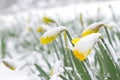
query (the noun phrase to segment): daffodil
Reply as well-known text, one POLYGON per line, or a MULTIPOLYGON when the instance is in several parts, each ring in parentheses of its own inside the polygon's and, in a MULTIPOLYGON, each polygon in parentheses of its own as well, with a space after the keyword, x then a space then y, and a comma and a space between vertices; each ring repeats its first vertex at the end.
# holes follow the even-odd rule
POLYGON ((63 69, 63 65, 61 61, 59 60, 57 61, 56 62, 53 67, 50 71, 50 77, 51 75, 50 80, 62 80, 59 75, 63 74, 64 70, 63 69))
POLYGON ((50 29, 51 29, 51 27, 47 25, 42 25, 38 27, 37 27, 36 31, 39 32, 45 32, 50 29))
POLYGON ((2 62, 6 67, 12 70, 15 70, 16 69, 16 65, 14 61, 10 59, 3 59, 2 62))
POLYGON ((74 44, 73 51, 74 54, 79 60, 84 61, 90 53, 92 49, 95 44, 99 39, 101 35, 100 33, 93 33, 89 35, 81 38, 76 38, 72 40, 73 44, 74 44))
POLYGON ((44 23, 48 24, 53 23, 54 23, 56 22, 52 19, 48 17, 44 16, 42 19, 44 23))
POLYGON ((48 44, 55 40, 57 36, 61 34, 62 32, 67 30, 65 27, 61 26, 59 27, 58 27, 51 29, 47 31, 41 36, 40 41, 41 44, 48 44))
POLYGON ((84 30, 82 33, 82 37, 86 36, 92 33, 97 33, 102 26, 104 26, 106 25, 102 22, 96 22, 98 23, 94 23, 90 25, 85 29, 84 30))

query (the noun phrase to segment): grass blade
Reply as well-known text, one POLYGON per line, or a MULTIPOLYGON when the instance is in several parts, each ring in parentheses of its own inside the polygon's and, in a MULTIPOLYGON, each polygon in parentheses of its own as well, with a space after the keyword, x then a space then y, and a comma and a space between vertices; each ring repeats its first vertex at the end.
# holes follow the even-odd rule
POLYGON ((39 72, 40 72, 42 76, 45 76, 43 77, 47 79, 45 80, 49 80, 50 78, 46 72, 39 66, 36 64, 35 65, 35 66, 39 72))

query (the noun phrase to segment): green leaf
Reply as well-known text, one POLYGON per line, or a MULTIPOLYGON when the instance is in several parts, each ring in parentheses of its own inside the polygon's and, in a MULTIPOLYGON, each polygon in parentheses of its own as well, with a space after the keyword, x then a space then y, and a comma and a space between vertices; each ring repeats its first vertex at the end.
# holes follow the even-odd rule
POLYGON ((46 80, 49 80, 50 78, 46 72, 39 66, 36 64, 35 65, 35 66, 40 73, 45 79, 46 77, 46 80))
POLYGON ((85 67, 84 63, 80 61, 74 56, 72 52, 71 52, 74 63, 77 71, 83 80, 90 80, 91 78, 86 68, 85 67))
POLYGON ((63 42, 62 37, 60 34, 60 40, 61 46, 61 50, 60 50, 64 57, 64 65, 67 66, 67 58, 66 53, 63 42))
POLYGON ((64 67, 65 72, 67 73, 70 80, 74 80, 73 79, 66 69, 64 67))
POLYGON ((69 80, 67 78, 61 75, 58 75, 64 80, 69 80))
POLYGON ((4 58, 6 54, 6 42, 4 38, 1 38, 1 48, 2 58, 4 58))
POLYGON ((105 32, 106 32, 109 43, 113 46, 112 43, 112 41, 108 30, 106 26, 103 28, 105 28, 105 32))
POLYGON ((102 45, 99 41, 98 45, 100 49, 101 53, 102 56, 103 54, 103 62, 105 66, 107 71, 110 75, 112 80, 119 80, 118 72, 117 72, 115 64, 114 64, 109 55, 109 54, 103 45, 103 43, 102 45))

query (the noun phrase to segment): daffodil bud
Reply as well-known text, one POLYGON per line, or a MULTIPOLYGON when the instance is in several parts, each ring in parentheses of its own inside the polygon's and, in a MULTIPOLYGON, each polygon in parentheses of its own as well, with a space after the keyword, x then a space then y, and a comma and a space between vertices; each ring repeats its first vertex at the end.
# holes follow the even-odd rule
POLYGON ((84 27, 83 16, 82 12, 81 14, 80 12, 80 22, 82 27, 84 27))
POLYGON ((56 22, 52 19, 48 17, 44 16, 42 20, 43 20, 43 22, 47 24, 54 23, 56 22))
POLYGON ((64 73, 62 72, 64 72, 62 63, 59 59, 58 62, 57 60, 53 67, 50 71, 50 76, 51 76, 50 80, 63 80, 58 76, 62 74, 64 73))
POLYGON ((15 70, 16 69, 16 65, 14 61, 10 59, 3 59, 2 62, 6 67, 12 70, 15 70))
POLYGON ((36 31, 39 32, 45 32, 50 29, 51 29, 51 27, 47 25, 42 25, 38 27, 37 27, 36 31))
POLYGON ((82 33, 82 37, 86 36, 92 33, 97 33, 102 26, 104 26, 106 25, 102 22, 96 22, 98 23, 94 23, 90 25, 86 28, 84 30, 82 33))
POLYGON ((62 32, 67 30, 65 27, 61 26, 59 27, 58 27, 51 29, 47 31, 41 36, 40 41, 41 44, 48 44, 55 40, 57 36, 59 36, 62 32))
POLYGON ((76 40, 78 41, 74 43, 75 45, 73 48, 73 52, 74 54, 79 60, 84 61, 90 53, 92 49, 95 44, 99 39, 101 35, 100 33, 93 33, 89 35, 81 38, 76 40))

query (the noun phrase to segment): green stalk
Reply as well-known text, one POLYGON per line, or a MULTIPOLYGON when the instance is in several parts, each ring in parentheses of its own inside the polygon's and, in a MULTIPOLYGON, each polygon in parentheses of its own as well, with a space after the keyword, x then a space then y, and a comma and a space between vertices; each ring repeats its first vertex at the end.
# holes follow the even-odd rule
MULTIPOLYGON (((70 42, 71 42, 72 38, 68 31, 66 31, 66 33, 68 37, 70 42)), ((73 47, 75 45, 71 43, 73 47)))
POLYGON ((67 73, 70 80, 74 80, 73 79, 66 69, 64 68, 66 67, 63 67, 66 73, 67 73))
POLYGON ((100 75, 98 76, 100 79, 101 80, 105 79, 104 78, 104 73, 106 73, 105 64, 104 66, 103 60, 103 56, 100 55, 100 51, 99 53, 98 51, 95 47, 96 55, 96 57, 99 63, 100 69, 99 71, 101 72, 97 75, 100 75))
POLYGON ((111 9, 112 16, 114 21, 117 22, 117 20, 115 16, 115 14, 111 5, 109 5, 110 11, 111 9))
POLYGON ((6 54, 6 42, 4 38, 1 38, 1 48, 2 58, 4 58, 6 54))
POLYGON ((42 76, 44 76, 45 79, 48 80, 51 78, 49 76, 39 65, 35 64, 35 66, 42 76))
POLYGON ((64 80, 69 80, 67 78, 62 75, 58 75, 64 80))
MULTIPOLYGON (((83 80, 91 80, 91 78, 86 68, 84 63, 80 61, 73 55, 72 51, 70 51, 70 52, 72 56, 72 58, 73 60, 77 71, 83 80)), ((69 33, 70 32, 66 31, 68 37, 71 43, 72 38, 69 33)), ((71 44, 74 46, 72 43, 71 44)))
POLYGON ((112 63, 113 61, 113 65, 115 65, 115 66, 117 70, 116 70, 120 76, 120 70, 119 66, 114 60, 111 54, 110 55, 111 52, 105 42, 104 39, 101 39, 107 50, 111 58, 112 63))
POLYGON ((53 46, 57 57, 59 61, 60 60, 59 53, 58 55, 57 49, 55 44, 56 42, 57 44, 56 40, 55 43, 53 41, 53 46))
POLYGON ((109 42, 113 47, 112 43, 112 40, 111 40, 109 32, 106 26, 104 28, 107 35, 107 37, 109 41, 109 42))
POLYGON ((71 56, 72 56, 69 50, 67 49, 68 56, 70 61, 71 67, 72 65, 73 72, 75 72, 75 66, 73 65, 75 65, 71 56))
POLYGON ((61 52, 63 53, 64 59, 64 63, 66 67, 67 65, 67 56, 65 52, 65 50, 62 39, 61 34, 60 36, 60 42, 62 47, 61 52))

